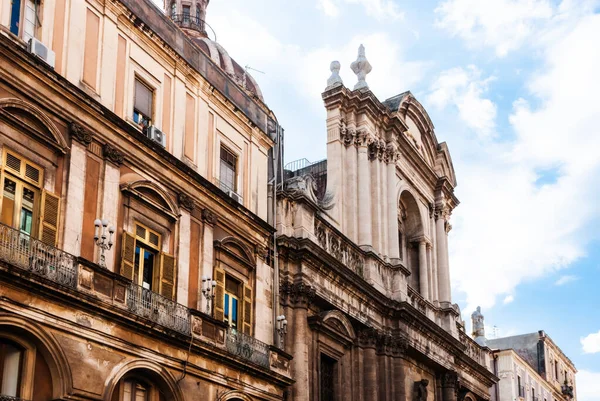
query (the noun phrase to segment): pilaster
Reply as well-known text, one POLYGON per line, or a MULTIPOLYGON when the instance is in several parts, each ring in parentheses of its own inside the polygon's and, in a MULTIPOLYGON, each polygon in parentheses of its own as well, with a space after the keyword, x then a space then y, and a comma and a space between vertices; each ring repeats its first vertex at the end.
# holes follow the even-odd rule
POLYGON ((358 232, 358 245, 368 247, 373 246, 372 225, 372 219, 371 200, 372 194, 371 181, 368 157, 367 153, 369 144, 372 140, 366 131, 360 131, 357 135, 356 142, 358 153, 358 232))

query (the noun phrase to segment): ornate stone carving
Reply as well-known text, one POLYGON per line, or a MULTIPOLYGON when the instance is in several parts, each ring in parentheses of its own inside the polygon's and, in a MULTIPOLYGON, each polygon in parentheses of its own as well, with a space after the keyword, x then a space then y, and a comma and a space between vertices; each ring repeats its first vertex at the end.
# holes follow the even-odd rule
POLYGON ((359 147, 363 147, 361 146, 367 147, 373 142, 373 138, 371 136, 367 131, 363 129, 364 130, 358 131, 355 135, 354 139, 355 141, 355 145, 359 147))
POLYGON ((368 151, 369 160, 375 160, 377 159, 382 160, 382 158, 384 151, 385 147, 385 143, 382 141, 375 139, 369 144, 368 151))
POLYGON ((428 390, 427 387, 429 383, 430 382, 426 379, 422 379, 422 380, 415 382, 414 383, 414 398, 413 396, 414 401, 427 401, 428 394, 428 390))
POLYGON ((261 260, 265 261, 267 260, 269 255, 269 251, 268 248, 260 244, 257 244, 255 250, 256 254, 261 260))
POLYGON ((205 223, 213 226, 217 223, 218 219, 217 215, 213 212, 211 210, 204 208, 201 213, 202 219, 205 223))
POLYGON ((284 183, 284 190, 293 195, 300 195, 305 197, 316 205, 322 210, 330 210, 333 206, 334 196, 329 192, 325 193, 322 199, 319 199, 316 194, 317 190, 317 184, 312 174, 306 174, 304 175, 298 176, 287 179, 284 183))
POLYGON ((366 75, 372 71, 372 67, 365 55, 365 47, 361 44, 358 50, 358 56, 356 60, 351 64, 351 68, 353 72, 357 75, 358 81, 356 85, 354 86, 354 90, 363 89, 368 89, 368 85, 366 82, 366 75))
POLYGON ((343 82, 339 74, 339 73, 341 66, 339 61, 332 61, 330 65, 331 76, 328 78, 327 83, 327 90, 336 86, 343 85, 343 82))
POLYGON ((316 291, 314 287, 303 282, 293 283, 293 284, 287 281, 280 284, 280 292, 282 296, 287 296, 291 304, 297 307, 307 307, 312 301, 316 295, 316 291))
POLYGON ((397 146, 393 141, 389 141, 385 146, 383 158, 386 164, 392 163, 395 164, 399 158, 399 154, 397 146))
POLYGON ((124 158, 123 154, 111 145, 107 143, 103 145, 103 155, 104 159, 118 166, 122 165, 124 160, 124 158))
POLYGON ((320 246, 327 252, 334 257, 352 271, 361 276, 363 276, 364 270, 364 259, 358 250, 354 249, 346 240, 317 219, 315 217, 314 224, 314 233, 320 246))
POLYGON ((183 192, 182 192, 178 194, 178 199, 180 206, 186 209, 191 212, 195 209, 195 204, 193 200, 190 196, 183 192))
POLYGON ((458 387, 458 378, 456 372, 450 371, 448 371, 442 375, 442 387, 447 388, 452 388, 457 389, 458 387))
POLYGON ((79 142, 86 146, 87 146, 92 142, 93 138, 93 134, 79 124, 75 122, 71 122, 69 125, 69 133, 72 139, 74 139, 79 142))
POLYGON ((346 147, 347 147, 353 144, 355 140, 355 130, 351 128, 347 128, 346 124, 342 121, 340 129, 340 138, 346 147))
POLYGON ((358 342, 361 347, 371 348, 375 348, 377 344, 378 340, 380 336, 377 330, 369 327, 358 332, 358 342))

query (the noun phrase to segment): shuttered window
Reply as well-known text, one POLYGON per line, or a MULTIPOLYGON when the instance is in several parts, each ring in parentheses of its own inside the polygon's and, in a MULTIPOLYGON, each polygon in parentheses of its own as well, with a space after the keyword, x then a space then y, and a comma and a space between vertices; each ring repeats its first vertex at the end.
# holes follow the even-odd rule
POLYGON ((157 293, 170 299, 174 299, 175 293, 176 261, 174 256, 160 251, 162 242, 160 234, 136 222, 134 232, 136 233, 130 233, 124 232, 123 237, 121 268, 121 275, 130 279, 136 284, 146 289, 157 293))
POLYGON ((4 224, 18 230, 24 234, 39 238, 45 243, 56 247, 59 221, 60 201, 58 196, 42 189, 43 179, 43 171, 41 167, 31 162, 15 152, 5 149, 2 155, 2 162, 0 170, 0 223, 4 224))
POLYGON ((237 187, 237 157, 230 151, 226 148, 222 146, 220 150, 220 184, 222 190, 227 191, 236 191, 237 187))
POLYGON ((144 128, 152 125, 153 98, 154 92, 150 87, 137 78, 135 78, 134 97, 134 111, 133 118, 135 122, 144 128))
POLYGON ((215 319, 226 322, 231 328, 239 330, 248 335, 252 335, 253 313, 253 292, 251 287, 239 281, 231 276, 222 269, 216 268, 214 276, 217 284, 215 291, 215 319))

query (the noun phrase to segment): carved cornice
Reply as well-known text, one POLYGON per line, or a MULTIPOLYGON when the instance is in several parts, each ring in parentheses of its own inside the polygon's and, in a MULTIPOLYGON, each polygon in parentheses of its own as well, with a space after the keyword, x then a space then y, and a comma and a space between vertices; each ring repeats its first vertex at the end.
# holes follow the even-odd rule
POLYGON ((190 196, 183 192, 179 192, 178 197, 179 205, 187 210, 191 212, 195 209, 195 205, 194 201, 190 196))
POLYGON ((82 144, 87 147, 91 143, 93 139, 93 134, 88 130, 78 123, 74 122, 69 123, 69 133, 72 139, 76 140, 82 144))
POLYGON ((116 165, 116 166, 120 166, 123 164, 124 160, 124 156, 121 152, 111 145, 107 143, 103 145, 103 155, 104 159, 116 165))
POLYGON ((218 219, 217 215, 213 212, 211 210, 204 208, 206 209, 203 209, 201 214, 202 218, 202 221, 209 225, 213 226, 217 223, 218 219))

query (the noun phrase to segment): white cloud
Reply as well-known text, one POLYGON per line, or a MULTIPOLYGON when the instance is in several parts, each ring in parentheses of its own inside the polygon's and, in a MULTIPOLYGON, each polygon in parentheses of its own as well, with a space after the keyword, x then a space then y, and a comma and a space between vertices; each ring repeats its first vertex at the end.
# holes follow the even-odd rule
POLYGON ((584 353, 600 353, 600 330, 596 333, 592 333, 585 337, 580 339, 580 340, 584 353))
POLYGON ((579 370, 576 376, 576 385, 577 401, 600 401, 600 372, 594 372, 586 370, 579 370))
POLYGON ((404 14, 393 0, 318 0, 317 4, 317 8, 323 11, 327 15, 331 17, 337 17, 343 4, 356 4, 364 7, 367 15, 379 20, 383 20, 387 19, 394 20, 401 20, 404 18, 404 14))
POLYGON ((481 137, 484 138, 491 135, 495 126, 496 110, 496 105, 489 99, 482 97, 487 92, 489 83, 494 80, 494 77, 482 78, 480 70, 475 65, 471 65, 466 68, 455 68, 442 72, 432 84, 430 93, 427 100, 432 105, 442 108, 451 104, 455 105, 458 110, 460 118, 481 137))
POLYGON ((569 275, 563 275, 565 276, 561 276, 559 279, 558 278, 554 284, 557 286, 561 286, 577 280, 578 280, 578 277, 577 276, 569 275))
POLYGON ((533 107, 523 99, 515 102, 510 122, 514 135, 514 140, 501 142, 477 141, 462 134, 449 140, 460 184, 456 191, 462 205, 454 212, 454 230, 450 232, 453 288, 466 293, 469 310, 480 304, 484 309, 491 307, 498 297, 513 293, 518 284, 551 274, 584 256, 587 243, 585 228, 600 215, 600 204, 586 200, 599 198, 600 159, 596 156, 600 145, 599 110, 597 98, 600 88, 597 72, 600 68, 600 52, 594 39, 600 37, 600 15, 591 15, 581 19, 559 40, 540 49, 544 57, 544 71, 532 74, 529 89, 538 106, 533 107), (556 181, 540 186, 536 182, 539 169, 559 166, 556 181))
POLYGON ((528 43, 552 38, 556 39, 556 25, 575 20, 576 16, 585 14, 597 4, 597 0, 563 0, 558 6, 549 0, 446 0, 439 5, 435 11, 438 16, 437 26, 463 39, 472 47, 493 47, 498 56, 502 57, 528 43))
POLYGON ((506 296, 503 301, 503 305, 504 303, 505 305, 513 302, 514 300, 514 296, 510 294, 506 296))

